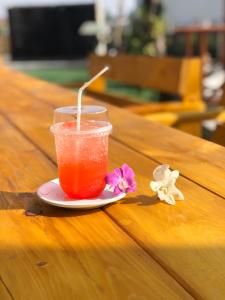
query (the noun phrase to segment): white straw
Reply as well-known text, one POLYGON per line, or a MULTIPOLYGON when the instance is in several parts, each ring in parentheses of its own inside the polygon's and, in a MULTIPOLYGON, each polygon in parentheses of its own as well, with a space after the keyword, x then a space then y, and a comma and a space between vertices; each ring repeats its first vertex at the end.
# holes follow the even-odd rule
POLYGON ((77 113, 77 129, 79 132, 80 128, 81 114, 82 92, 94 81, 103 74, 110 69, 108 68, 110 67, 106 66, 98 73, 92 78, 88 81, 83 84, 79 89, 78 94, 77 113))

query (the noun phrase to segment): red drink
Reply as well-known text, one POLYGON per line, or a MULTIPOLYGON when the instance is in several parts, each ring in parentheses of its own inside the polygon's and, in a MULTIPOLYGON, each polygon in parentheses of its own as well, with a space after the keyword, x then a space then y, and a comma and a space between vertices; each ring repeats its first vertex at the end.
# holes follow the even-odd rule
POLYGON ((77 131, 77 125, 75 121, 64 122, 55 124, 52 128, 55 136, 55 140, 59 175, 60 184, 64 192, 71 198, 82 199, 89 198, 93 198, 99 195, 103 190, 105 186, 105 176, 107 172, 108 158, 108 136, 111 130, 111 124, 105 121, 94 121, 82 120, 80 131, 77 131))

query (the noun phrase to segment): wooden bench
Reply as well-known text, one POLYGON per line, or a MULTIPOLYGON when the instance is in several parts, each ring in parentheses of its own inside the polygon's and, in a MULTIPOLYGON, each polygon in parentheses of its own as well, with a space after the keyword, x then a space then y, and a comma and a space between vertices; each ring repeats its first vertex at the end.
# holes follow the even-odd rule
POLYGON ((94 74, 105 65, 110 65, 110 71, 106 73, 104 78, 101 78, 92 85, 88 91, 90 95, 97 98, 115 105, 126 108, 130 111, 143 116, 147 119, 180 129, 186 132, 196 135, 201 136, 201 122, 206 119, 216 118, 221 111, 221 107, 206 111, 205 105, 201 96, 201 60, 198 58, 175 58, 169 57, 159 58, 155 58, 144 56, 124 55, 120 55, 113 57, 108 56, 100 57, 93 54, 90 57, 89 69, 92 76, 94 74), (106 91, 106 83, 107 79, 115 80, 130 85, 146 88, 155 89, 168 94, 177 95, 178 101, 170 101, 155 103, 141 103, 128 97, 113 95, 106 91))
POLYGON ((132 55, 120 55, 113 57, 107 55, 102 57, 92 54, 90 57, 89 66, 90 74, 93 75, 106 65, 110 65, 110 71, 106 73, 104 78, 101 78, 92 85, 90 87, 88 91, 90 95, 101 99, 112 104, 124 107, 133 112, 144 115, 151 113, 166 111, 173 111, 177 112, 184 111, 204 111, 205 105, 201 97, 201 60, 198 58, 186 58, 184 59, 168 57, 160 58, 154 58, 146 56, 132 55), (161 92, 176 95, 181 101, 168 101, 161 103, 150 103, 144 104, 127 97, 120 97, 110 94, 106 90, 106 79, 115 80, 125 84, 145 88, 155 89, 161 92))

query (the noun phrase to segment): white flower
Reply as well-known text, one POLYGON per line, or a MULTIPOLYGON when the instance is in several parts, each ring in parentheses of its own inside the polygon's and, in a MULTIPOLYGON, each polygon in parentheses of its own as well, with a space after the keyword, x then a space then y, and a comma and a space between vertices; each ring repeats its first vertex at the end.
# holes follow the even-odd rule
POLYGON ((155 180, 150 182, 150 187, 153 191, 157 193, 160 200, 163 201, 167 202, 169 204, 174 205, 176 202, 173 196, 177 196, 177 199, 182 200, 184 200, 184 196, 180 190, 175 186, 176 181, 179 176, 179 171, 176 170, 172 171, 169 169, 169 165, 164 164, 166 165, 161 165, 157 167, 156 168, 153 172, 153 179, 155 180))

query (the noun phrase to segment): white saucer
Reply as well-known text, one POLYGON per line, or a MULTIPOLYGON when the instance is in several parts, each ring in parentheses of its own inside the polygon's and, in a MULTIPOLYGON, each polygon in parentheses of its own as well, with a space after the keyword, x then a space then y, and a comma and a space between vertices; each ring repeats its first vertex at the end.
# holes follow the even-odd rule
POLYGON ((41 200, 51 205, 56 206, 67 208, 76 209, 90 209, 100 207, 117 201, 121 199, 126 196, 126 192, 119 195, 115 196, 112 192, 107 189, 107 185, 106 187, 102 193, 96 198, 79 200, 77 199, 71 199, 65 194, 61 188, 59 183, 59 179, 58 178, 45 183, 38 188, 37 193, 37 194, 41 200))

